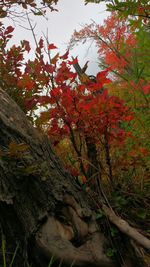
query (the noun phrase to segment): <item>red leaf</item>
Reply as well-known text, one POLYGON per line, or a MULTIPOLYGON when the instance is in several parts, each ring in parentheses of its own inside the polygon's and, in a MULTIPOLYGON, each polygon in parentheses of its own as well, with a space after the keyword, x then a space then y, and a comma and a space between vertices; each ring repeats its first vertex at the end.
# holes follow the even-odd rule
POLYGON ((60 56, 60 59, 64 59, 63 60, 67 59, 69 54, 69 50, 67 50, 67 51, 64 55, 60 56))
POLYGON ((97 79, 98 80, 106 78, 106 74, 107 75, 109 70, 107 69, 99 72, 98 72, 96 77, 97 79))
POLYGON ((57 47, 52 43, 53 44, 49 44, 48 46, 48 50, 57 49, 57 47))
POLYGON ((101 78, 105 78, 107 74, 107 73, 106 69, 105 71, 102 71, 97 74, 97 80, 100 80, 101 78))
POLYGON ((106 78, 107 74, 108 74, 109 68, 105 70, 98 73, 96 77, 96 78, 98 82, 102 82, 104 84, 105 83, 109 83, 112 81, 110 79, 106 78))
POLYGON ((14 31, 14 28, 12 26, 8 26, 5 31, 5 33, 6 35, 14 31))
POLYGON ((144 94, 148 94, 150 91, 150 83, 144 86, 143 86, 142 90, 143 89, 144 94))
POLYGON ((132 115, 129 115, 125 117, 124 120, 125 121, 130 121, 134 118, 133 117, 132 115))
POLYGON ((71 175, 75 177, 77 177, 79 174, 80 173, 76 170, 70 170, 71 175))
POLYGON ((36 106, 37 102, 38 102, 35 96, 32 97, 27 99, 25 99, 25 105, 27 109, 27 110, 31 110, 32 108, 36 106))
POLYGON ((29 53, 29 52, 31 49, 28 41, 24 40, 23 39, 23 44, 26 51, 29 53))
POLYGON ((78 63, 78 61, 77 57, 75 58, 71 61, 68 61, 68 63, 69 65, 73 65, 77 63, 78 63))
POLYGON ((18 87, 22 88, 26 88, 28 90, 32 90, 35 86, 35 81, 31 79, 29 75, 28 74, 24 74, 22 78, 19 80, 17 86, 18 84, 18 87))
POLYGON ((42 48, 44 47, 44 42, 42 38, 41 38, 39 42, 39 47, 42 48))
POLYGON ((58 98, 59 98, 61 94, 60 89, 61 88, 55 88, 51 90, 51 97, 58 98))
POLYGON ((54 69, 54 66, 51 65, 47 63, 46 64, 44 67, 46 72, 47 71, 49 73, 53 73, 54 69))
POLYGON ((51 99, 51 97, 49 96, 40 96, 38 99, 38 101, 40 104, 41 105, 49 104, 49 103, 51 99))

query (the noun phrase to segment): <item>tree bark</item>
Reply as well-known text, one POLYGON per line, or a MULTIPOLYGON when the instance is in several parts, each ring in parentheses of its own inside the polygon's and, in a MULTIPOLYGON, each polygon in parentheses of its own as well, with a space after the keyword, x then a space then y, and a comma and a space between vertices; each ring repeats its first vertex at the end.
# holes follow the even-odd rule
POLYGON ((4 91, 0 89, 0 225, 1 231, 2 253, 0 253, 0 266, 4 264, 4 259, 6 255, 7 267, 15 254, 10 254, 18 247, 13 266, 18 267, 22 266, 27 267, 31 266, 42 267, 47 267, 50 260, 54 257, 58 262, 62 261, 65 266, 85 266, 114 267, 118 265, 106 255, 106 250, 109 245, 104 235, 100 232, 96 221, 94 212, 91 207, 86 195, 76 183, 72 176, 64 170, 59 160, 56 156, 47 137, 37 131, 31 124, 23 112, 17 105, 4 91), (6 239, 6 250, 4 247, 4 239, 6 239))

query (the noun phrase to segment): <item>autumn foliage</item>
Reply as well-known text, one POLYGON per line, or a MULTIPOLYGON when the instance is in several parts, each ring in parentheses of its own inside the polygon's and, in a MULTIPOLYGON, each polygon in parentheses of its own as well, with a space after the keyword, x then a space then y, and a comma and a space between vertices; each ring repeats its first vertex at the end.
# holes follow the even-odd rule
MULTIPOLYGON (((108 5, 112 12, 110 16, 100 25, 94 22, 73 33, 70 42, 70 48, 62 56, 56 45, 44 37, 37 40, 34 55, 29 41, 23 40, 17 45, 9 46, 14 33, 14 26, 5 27, 1 22, 0 27, 0 87, 8 93, 19 105, 34 126, 41 132, 48 136, 56 153, 60 158, 66 170, 71 174, 69 179, 75 179, 78 184, 80 190, 85 190, 95 206, 103 200, 123 218, 133 223, 138 228, 142 229, 149 235, 149 199, 150 159, 150 73, 149 60, 150 56, 149 43, 149 5, 147 13, 144 1, 114 1, 118 8, 113 11, 113 6, 108 5), (78 57, 72 58, 71 53, 71 48, 81 42, 85 43, 89 40, 95 41, 97 49, 97 56, 99 63, 99 69, 95 77, 90 77, 82 70, 80 76, 76 71, 75 67, 78 63, 78 57), (132 2, 141 3, 141 7, 136 5, 132 8, 132 2), (136 11, 138 15, 134 17, 136 11)), ((0 5, 1 17, 11 16, 11 5, 19 4, 19 8, 23 7, 25 11, 29 11, 37 15, 45 15, 45 6, 49 6, 51 10, 56 1, 42 0, 40 8, 34 0, 27 1, 7 0, 4 5, 0 5)), ((96 211, 98 219, 103 219, 100 223, 106 234, 110 237, 112 244, 120 252, 115 255, 122 255, 118 246, 115 229, 108 222, 104 214, 98 207, 96 211)), ((25 143, 20 146, 15 142, 10 142, 8 155, 12 157, 18 157, 27 148, 25 143)), ((110 257, 116 253, 112 249, 110 257)))
MULTIPOLYGON (((147 139, 149 128, 148 119, 150 84, 149 75, 150 71, 147 66, 147 44, 148 34, 144 30, 148 25, 147 21, 140 21, 141 25, 133 23, 129 24, 126 18, 118 17, 117 13, 112 13, 112 15, 105 20, 104 25, 98 25, 94 23, 87 25, 78 32, 74 32, 70 44, 73 45, 80 41, 85 41, 90 38, 96 42, 101 69, 96 75, 95 80, 85 79, 85 76, 79 79, 73 67, 78 62, 78 58, 72 59, 68 50, 64 55, 60 55, 55 44, 45 41, 41 38, 37 43, 34 60, 25 60, 27 54, 29 54, 31 49, 28 41, 23 40, 19 46, 14 45, 8 49, 8 44, 13 34, 13 27, 9 25, 6 29, 1 23, 0 50, 0 65, 1 87, 9 93, 26 113, 35 126, 40 130, 48 134, 55 149, 58 154, 62 159, 66 168, 76 177, 80 177, 81 182, 91 183, 96 178, 100 179, 104 182, 108 180, 111 185, 117 183, 119 179, 123 180, 127 170, 131 179, 136 176, 135 171, 141 173, 144 167, 143 177, 143 181, 147 180, 149 176, 147 171, 149 163, 149 143, 147 139), (141 51, 141 40, 143 35, 145 38, 145 45, 141 51)), ((35 6, 34 1, 29 1, 29 6, 35 6)))
MULTIPOLYGON (((109 85, 109 92, 125 100, 127 106, 131 108, 134 113, 134 118, 128 127, 135 135, 132 140, 132 144, 128 145, 128 150, 130 149, 135 151, 135 146, 138 154, 141 147, 145 150, 148 156, 149 144, 149 125, 148 121, 149 113, 149 97, 150 81, 149 77, 150 71, 148 61, 149 61, 148 36, 149 23, 148 16, 146 20, 142 18, 128 21, 125 16, 118 17, 118 14, 113 12, 105 21, 103 25, 98 25, 94 23, 87 25, 79 31, 75 31, 71 39, 70 44, 71 47, 75 45, 79 42, 84 42, 90 40, 95 41, 98 50, 99 64, 102 68, 109 68, 110 70, 112 82, 109 85)), ((127 167, 130 162, 126 162, 127 167)), ((147 164, 149 167, 149 158, 147 164)), ((127 154, 128 155, 130 154, 129 150, 127 154)), ((132 161, 130 157, 129 161, 132 161)))

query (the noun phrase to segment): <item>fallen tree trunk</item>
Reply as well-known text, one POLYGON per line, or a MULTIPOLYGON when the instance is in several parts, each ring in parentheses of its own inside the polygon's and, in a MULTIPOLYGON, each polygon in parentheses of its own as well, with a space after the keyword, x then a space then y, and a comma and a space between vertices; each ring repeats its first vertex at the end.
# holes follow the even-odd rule
MULTIPOLYGON (((64 170, 52 149, 48 138, 39 133, 30 123, 25 115, 17 105, 4 91, 0 89, 0 222, 2 245, 2 252, 0 255, 0 266, 5 262, 5 255, 9 265, 14 254, 11 254, 17 246, 18 250, 15 257, 15 267, 26 266, 46 267, 53 256, 59 261, 62 261, 65 265, 84 266, 114 267, 119 265, 106 256, 106 251, 109 245, 104 235, 100 232, 93 212, 85 194, 70 175, 64 170), (4 249, 4 239, 6 239, 6 249, 4 249)), ((134 266, 130 260, 130 266, 134 266)))

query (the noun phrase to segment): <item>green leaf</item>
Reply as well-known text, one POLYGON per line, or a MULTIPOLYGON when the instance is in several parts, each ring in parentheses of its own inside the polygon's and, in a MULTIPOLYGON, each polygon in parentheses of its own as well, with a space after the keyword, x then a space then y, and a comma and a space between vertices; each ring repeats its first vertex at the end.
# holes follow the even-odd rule
POLYGON ((116 249, 112 248, 108 248, 107 252, 106 250, 106 255, 109 257, 113 257, 116 252, 117 252, 116 249))
POLYGON ((146 214, 147 215, 145 210, 143 209, 139 210, 139 211, 137 215, 139 218, 144 219, 146 218, 146 214))
POLYGON ((111 232, 111 236, 113 237, 117 235, 118 233, 118 229, 114 227, 112 227, 110 228, 111 232))
POLYGON ((96 215, 96 220, 100 219, 106 216, 105 215, 105 214, 102 210, 98 209, 96 215))

